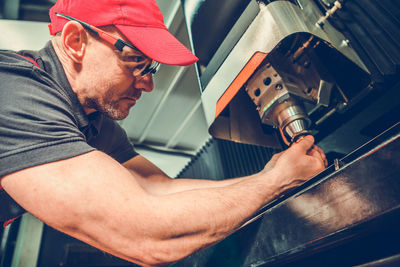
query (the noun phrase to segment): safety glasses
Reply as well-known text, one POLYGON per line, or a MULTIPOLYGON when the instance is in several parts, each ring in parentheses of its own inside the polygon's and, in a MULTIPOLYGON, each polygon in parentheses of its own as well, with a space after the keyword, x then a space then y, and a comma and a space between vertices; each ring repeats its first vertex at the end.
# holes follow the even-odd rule
MULTIPOLYGON (((56 12, 55 13, 56 15, 63 18, 80 23, 85 29, 102 39, 108 42, 118 49, 118 51, 122 52, 124 47, 126 46, 144 55, 140 58, 147 58, 141 51, 134 46, 126 42, 119 38, 117 38, 106 32, 96 27, 75 18, 56 12)), ((152 63, 140 69, 140 71, 132 71, 133 75, 137 77, 143 77, 150 73, 155 75, 160 65, 160 63, 154 60, 148 59, 152 63)))

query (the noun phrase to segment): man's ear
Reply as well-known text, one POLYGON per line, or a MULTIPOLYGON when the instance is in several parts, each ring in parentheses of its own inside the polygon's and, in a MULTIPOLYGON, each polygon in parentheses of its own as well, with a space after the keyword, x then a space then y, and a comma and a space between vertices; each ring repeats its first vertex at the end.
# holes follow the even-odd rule
POLYGON ((62 47, 64 48, 64 52, 76 63, 81 63, 87 47, 88 39, 87 33, 83 26, 79 23, 74 21, 70 21, 65 24, 63 28, 61 37, 62 43, 62 47))

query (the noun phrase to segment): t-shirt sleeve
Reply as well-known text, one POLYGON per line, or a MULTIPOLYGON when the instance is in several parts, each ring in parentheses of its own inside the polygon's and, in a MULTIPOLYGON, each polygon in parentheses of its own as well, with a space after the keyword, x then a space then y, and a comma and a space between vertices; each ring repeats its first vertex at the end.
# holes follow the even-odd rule
POLYGON ((72 104, 59 85, 43 72, 30 64, 8 67, 7 63, 1 63, 0 68, 0 165, 0 177, 29 167, 60 160, 86 153, 95 149, 86 143, 85 137, 78 127, 72 109, 72 104))
POLYGON ((89 142, 90 145, 104 152, 112 157, 120 163, 126 162, 128 160, 138 155, 135 151, 133 145, 129 140, 125 131, 117 122, 107 117, 103 116, 100 130, 98 135, 89 142))

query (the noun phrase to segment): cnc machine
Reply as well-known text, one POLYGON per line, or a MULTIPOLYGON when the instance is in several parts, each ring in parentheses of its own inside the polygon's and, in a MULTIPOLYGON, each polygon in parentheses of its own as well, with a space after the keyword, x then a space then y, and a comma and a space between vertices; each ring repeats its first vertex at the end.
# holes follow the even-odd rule
MULTIPOLYGON (((394 267, 400 264, 400 245, 397 240, 400 235, 396 225, 400 217, 400 37, 400 7, 398 1, 384 0, 314 0, 268 1, 259 1, 214 1, 182 1, 194 51, 200 59, 197 68, 203 103, 210 134, 216 138, 280 149, 285 149, 303 135, 313 134, 319 147, 324 149, 330 164, 327 169, 298 188, 270 203, 258 212, 245 228, 257 221, 258 227, 245 233, 257 232, 248 243, 242 256, 240 266, 279 266, 287 264, 297 266, 348 266, 364 263, 368 266, 377 266, 375 259, 394 267), (339 261, 333 255, 339 251, 349 253, 347 261, 339 261), (312 259, 323 258, 336 260, 315 263, 312 259)), ((189 261, 200 263, 194 255, 189 261)))

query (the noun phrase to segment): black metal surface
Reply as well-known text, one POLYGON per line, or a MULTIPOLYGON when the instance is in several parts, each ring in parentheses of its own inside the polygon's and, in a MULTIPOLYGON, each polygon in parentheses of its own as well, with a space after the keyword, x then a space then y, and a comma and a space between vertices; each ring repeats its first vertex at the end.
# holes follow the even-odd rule
MULTIPOLYGON (((333 164, 328 167, 322 172, 294 190, 278 199, 268 204, 259 211, 253 218, 257 218, 267 213, 272 208, 280 203, 284 201, 288 198, 311 187, 315 186, 316 183, 321 183, 321 181, 330 179, 335 176, 345 168, 351 165, 356 161, 361 159, 367 155, 374 152, 378 150, 384 146, 389 142, 393 141, 394 138, 400 138, 400 122, 398 123, 360 147, 354 151, 350 153, 344 157, 338 160, 339 164, 333 164), (335 170, 340 166, 341 170, 335 170)), ((395 161, 399 162, 397 166, 399 169, 400 167, 400 159, 392 159, 395 161)), ((384 165, 380 167, 382 167, 383 168, 390 167, 384 165)), ((400 140, 397 141, 400 143, 400 140)))
MULTIPOLYGON (((400 213, 398 210, 376 218, 370 221, 362 223, 339 233, 335 237, 342 236, 344 239, 339 242, 333 243, 329 243, 329 237, 324 239, 324 244, 303 251, 306 253, 298 253, 292 257, 281 257, 281 262, 266 262, 258 266, 306 267, 320 266, 329 267, 337 267, 358 266, 361 264, 368 264, 372 262, 380 261, 384 259, 400 253, 400 246, 399 242, 400 234, 400 230, 396 224, 400 219, 400 213)), ((395 267, 400 266, 397 264, 392 265, 383 265, 387 267, 390 266, 395 267)))
MULTIPOLYGON (((341 32, 349 40, 349 44, 359 56, 371 73, 371 84, 363 90, 344 109, 330 117, 327 121, 317 127, 318 132, 315 136, 320 146, 329 154, 346 154, 375 136, 400 120, 400 64, 400 6, 398 1, 394 0, 342 0, 343 6, 328 21, 341 32)), ((359 80, 355 78, 353 73, 339 68, 332 68, 331 73, 339 72, 346 73, 345 77, 350 81, 357 83, 359 80)), ((332 6, 333 0, 317 0, 323 13, 332 6)))
POLYGON ((350 163, 307 188, 292 196, 278 205, 270 208, 263 216, 262 231, 258 237, 262 242, 256 247, 262 251, 261 255, 251 257, 252 264, 256 262, 267 262, 278 261, 285 257, 286 261, 290 255, 322 245, 338 242, 356 233, 350 230, 360 224, 396 210, 400 208, 400 156, 400 124, 389 132, 390 136, 382 136, 375 141, 383 142, 378 145, 371 143, 361 150, 368 148, 368 151, 360 155, 357 151, 344 159, 350 163))
POLYGON ((204 0, 187 1, 182 0, 182 5, 185 11, 186 21, 193 40, 193 48, 196 55, 199 59, 199 65, 207 66, 215 52, 251 0, 234 0, 226 1, 204 0))
POLYGON ((396 254, 398 255, 391 256, 380 260, 374 261, 373 262, 361 265, 356 266, 359 267, 383 267, 396 266, 400 266, 400 254, 396 254))
POLYGON ((251 23, 259 11, 259 8, 256 2, 251 0, 241 1, 225 1, 221 0, 205 1, 199 0, 191 1, 181 0, 185 15, 187 29, 192 43, 193 51, 200 60, 196 64, 202 92, 211 79, 247 28, 251 23))
POLYGON ((398 81, 400 72, 400 8, 398 0, 345 0, 342 9, 338 11, 336 15, 331 18, 330 22, 348 38, 351 46, 355 49, 370 71, 373 79, 377 83, 392 83, 398 81))

